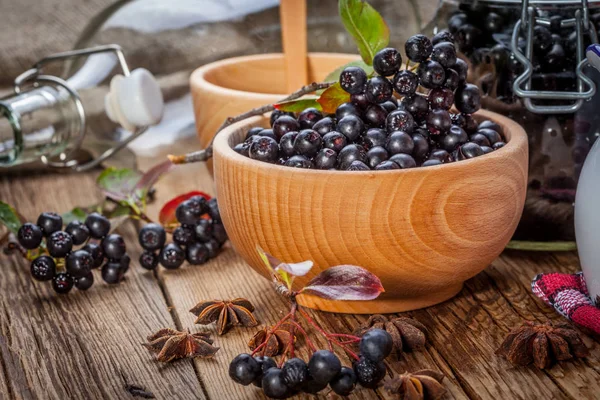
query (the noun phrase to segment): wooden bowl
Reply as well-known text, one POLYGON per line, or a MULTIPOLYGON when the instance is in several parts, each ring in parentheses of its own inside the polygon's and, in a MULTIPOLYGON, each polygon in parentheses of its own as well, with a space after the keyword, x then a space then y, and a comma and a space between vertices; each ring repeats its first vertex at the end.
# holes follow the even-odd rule
MULTIPOLYGON (((287 92, 285 60, 283 54, 261 54, 255 55, 231 58, 204 65, 193 72, 190 78, 190 82, 197 132, 202 149, 206 147, 214 136, 216 131, 227 117, 235 116, 256 107, 276 102, 285 97, 287 92)), ((340 66, 358 59, 358 55, 330 53, 308 53, 308 73, 310 82, 320 82, 331 72, 340 66)))
POLYGON ((214 161, 216 188, 223 221, 233 246, 254 270, 268 277, 270 272, 262 263, 256 251, 256 244, 283 261, 294 262, 313 259, 315 266, 308 276, 296 279, 301 286, 321 271, 331 266, 349 264, 361 266, 376 274, 382 281, 385 291, 378 299, 371 301, 330 301, 307 295, 299 296, 298 301, 305 306, 327 311, 350 313, 392 313, 427 307, 449 299, 460 291, 464 282, 486 268, 502 251, 514 232, 521 215, 526 193, 528 157, 526 133, 517 123, 494 113, 481 110, 476 117, 491 119, 502 126, 508 142, 505 147, 481 157, 444 165, 403 170, 349 172, 296 169, 252 160, 233 151, 231 147, 242 141, 248 129, 254 126, 267 126, 268 118, 258 117, 233 125, 220 133, 214 141, 214 161))

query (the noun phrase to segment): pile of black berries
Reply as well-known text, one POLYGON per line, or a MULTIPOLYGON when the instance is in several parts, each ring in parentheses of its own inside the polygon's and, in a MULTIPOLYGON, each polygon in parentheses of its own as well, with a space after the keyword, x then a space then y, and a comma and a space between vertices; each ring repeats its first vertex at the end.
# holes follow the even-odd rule
POLYGON ((355 388, 357 383, 366 388, 376 388, 386 374, 386 367, 383 360, 392 352, 392 337, 382 329, 373 329, 364 335, 359 344, 360 353, 352 368, 344 366, 335 354, 327 350, 320 350, 313 353, 308 363, 299 358, 288 359, 280 368, 272 357, 264 356, 252 356, 248 354, 240 354, 233 359, 229 367, 229 374, 232 380, 246 386, 252 383, 263 390, 267 397, 275 399, 284 399, 300 393, 316 394, 325 389, 329 386, 333 392, 341 396, 348 396, 355 388))
POLYGON ((129 268, 130 259, 126 252, 126 246, 122 236, 115 234, 110 234, 111 223, 107 218, 97 213, 89 214, 84 223, 77 221, 70 222, 63 231, 63 218, 56 213, 46 212, 38 216, 37 224, 26 223, 21 226, 17 235, 19 244, 27 250, 38 250, 42 245, 42 241, 45 237, 45 249, 48 254, 40 255, 31 262, 31 275, 38 281, 52 281, 53 287, 56 292, 62 294, 68 293, 74 286, 80 290, 87 290, 93 285, 94 281, 93 269, 101 268, 101 275, 104 281, 110 284, 116 284, 120 282, 129 268))
POLYGON ((493 151, 505 145, 500 126, 490 121, 476 122, 471 115, 481 107, 480 90, 474 85, 466 83, 468 64, 458 57, 451 33, 441 32, 431 40, 423 35, 415 35, 406 40, 405 51, 409 60, 419 65, 408 69, 402 69, 402 55, 395 48, 386 48, 378 52, 372 64, 377 75, 369 78, 366 72, 358 67, 347 67, 341 72, 339 82, 342 88, 350 94, 351 101, 340 105, 333 115, 324 115, 315 108, 308 108, 296 115, 279 111, 271 113, 271 129, 253 128, 249 130, 245 141, 235 146, 234 150, 253 159, 298 168, 332 169, 353 171, 401 169, 435 165, 477 157, 493 151), (453 103, 459 113, 450 112, 453 103))
POLYGON ((166 231, 160 224, 151 223, 146 225, 139 231, 139 241, 144 250, 140 256, 139 262, 143 268, 151 270, 155 269, 159 263, 167 269, 178 269, 186 259, 191 265, 200 265, 217 256, 222 246, 228 238, 221 220, 217 202, 214 198, 207 201, 203 196, 195 196, 179 204, 176 210, 176 218, 180 224, 172 233, 173 243, 166 244, 166 231))

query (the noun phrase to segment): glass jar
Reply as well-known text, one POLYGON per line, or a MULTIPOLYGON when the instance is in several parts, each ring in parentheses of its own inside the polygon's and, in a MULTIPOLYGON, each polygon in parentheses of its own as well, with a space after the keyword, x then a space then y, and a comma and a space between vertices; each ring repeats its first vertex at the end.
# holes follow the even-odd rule
POLYGON ((597 42, 596 24, 600 23, 600 2, 595 0, 503 0, 449 1, 441 0, 435 17, 428 27, 430 34, 446 28, 453 34, 461 57, 469 63, 468 80, 478 86, 482 93, 482 107, 505 115, 521 124, 529 135, 529 179, 525 209, 514 239, 533 241, 574 241, 574 200, 578 178, 587 153, 600 133, 600 95, 595 92, 600 79, 600 73, 585 61, 585 49, 589 44, 597 42))

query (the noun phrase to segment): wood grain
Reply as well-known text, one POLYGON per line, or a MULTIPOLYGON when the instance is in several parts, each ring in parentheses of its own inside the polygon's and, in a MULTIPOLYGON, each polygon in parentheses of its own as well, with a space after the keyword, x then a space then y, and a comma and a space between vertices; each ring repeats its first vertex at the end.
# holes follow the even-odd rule
POLYGON ((283 51, 285 59, 285 65, 287 92, 291 93, 308 83, 307 54, 307 5, 305 0, 282 0, 280 3, 280 21, 282 33, 282 39, 283 51))
POLYGON ((513 234, 521 215, 525 197, 527 170, 527 142, 524 130, 510 119, 482 111, 478 117, 495 120, 503 127, 508 143, 505 148, 482 157, 440 166, 404 170, 353 172, 296 169, 255 161, 234 152, 231 147, 242 140, 250 127, 257 124, 267 125, 268 120, 259 118, 231 126, 220 133, 214 141, 215 179, 223 220, 235 248, 252 267, 266 277, 270 273, 256 252, 257 245, 280 259, 292 262, 313 259, 317 267, 297 282, 302 285, 328 267, 344 264, 359 265, 376 274, 381 280, 386 291, 376 300, 364 302, 333 302, 303 294, 299 299, 302 304, 322 310, 355 313, 396 312, 425 307, 447 300, 460 291, 463 282, 481 271, 498 256, 513 234))

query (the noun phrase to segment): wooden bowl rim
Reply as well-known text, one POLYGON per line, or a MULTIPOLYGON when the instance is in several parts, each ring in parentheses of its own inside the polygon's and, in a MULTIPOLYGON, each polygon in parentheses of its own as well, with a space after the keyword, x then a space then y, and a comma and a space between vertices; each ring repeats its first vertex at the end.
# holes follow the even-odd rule
MULTIPOLYGON (((283 60, 284 56, 283 53, 266 53, 264 54, 252 55, 229 58, 206 64, 193 71, 190 77, 190 85, 195 88, 202 88, 203 91, 208 91, 216 93, 222 96, 225 94, 229 96, 240 96, 245 97, 249 96, 253 98, 264 99, 268 102, 274 98, 279 99, 285 97, 287 93, 268 93, 244 91, 217 85, 206 79, 206 75, 214 70, 236 64, 241 65, 245 64, 251 61, 279 60, 283 60)), ((348 62, 359 59, 358 54, 340 53, 312 52, 308 54, 309 59, 317 59, 322 58, 337 59, 348 62)))
POLYGON ((505 135, 508 139, 507 144, 503 147, 490 153, 470 159, 451 163, 417 168, 373 171, 354 171, 307 169, 301 169, 263 162, 251 159, 236 152, 229 144, 230 137, 245 126, 255 126, 269 117, 261 116, 253 117, 229 126, 215 136, 213 147, 215 156, 219 155, 234 162, 245 166, 263 169, 277 169, 290 172, 301 172, 310 176, 328 175, 343 176, 359 176, 370 177, 387 174, 416 174, 434 171, 447 171, 458 169, 484 167, 483 165, 494 160, 500 162, 504 159, 515 157, 517 153, 528 146, 527 136, 523 128, 512 120, 499 114, 485 110, 481 110, 474 114, 477 117, 489 119, 501 125, 505 135))

